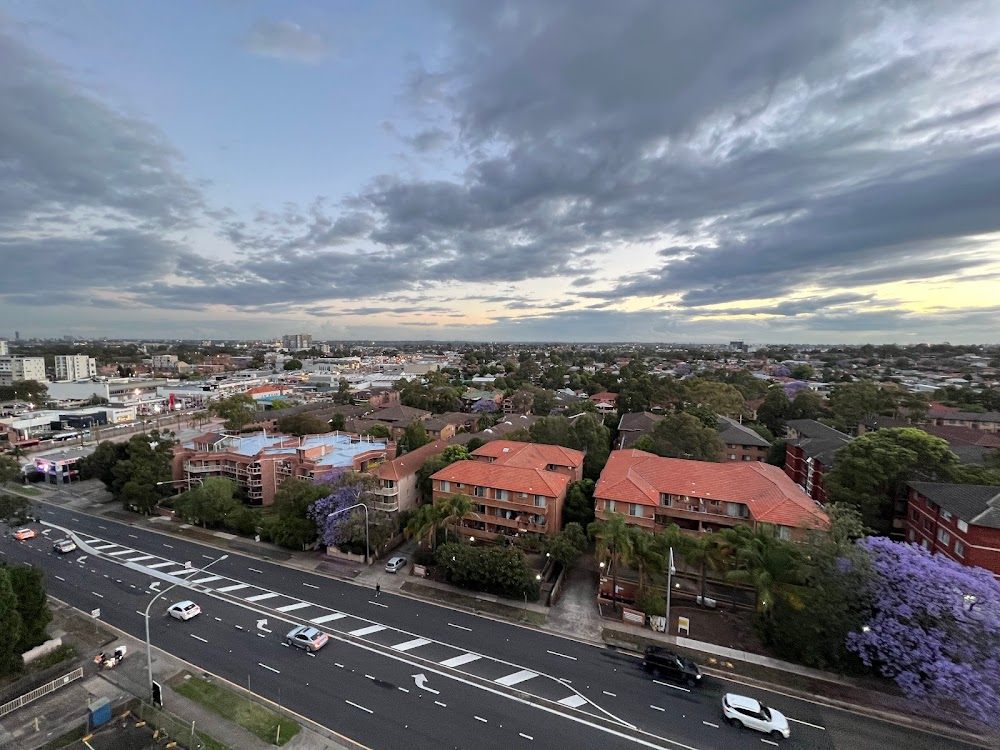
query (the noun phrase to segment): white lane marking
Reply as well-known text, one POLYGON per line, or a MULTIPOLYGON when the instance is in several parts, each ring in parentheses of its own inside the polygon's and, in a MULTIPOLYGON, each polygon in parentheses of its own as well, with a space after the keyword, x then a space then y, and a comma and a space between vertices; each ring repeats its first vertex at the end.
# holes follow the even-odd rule
POLYGON ((346 615, 342 613, 334 613, 330 614, 324 615, 311 619, 310 622, 316 624, 321 624, 330 621, 340 619, 346 617, 346 615))
POLYGON ((265 638, 266 638, 266 635, 262 633, 258 633, 256 634, 258 637, 265 638))
POLYGON ((315 589, 319 589, 320 588, 319 586, 307 583, 304 583, 301 585, 315 589))
POLYGON ((249 584, 239 583, 241 584, 237 584, 219 588, 215 590, 220 593, 224 593, 233 591, 249 587, 249 584))
POLYGON ((399 686, 398 685, 398 690, 399 690, 405 693, 409 693, 410 692, 409 689, 399 686))
POLYGON ((100 551, 108 549, 119 546, 115 543, 111 543, 98 546, 94 546, 94 549, 100 551))
POLYGON ((344 668, 344 665, 343 665, 339 663, 335 663, 335 666, 339 668, 344 668))
POLYGON ((349 700, 345 700, 345 704, 346 703, 369 714, 373 714, 374 712, 372 710, 353 702, 349 700))
POLYGON ((112 553, 108 553, 112 556, 119 556, 127 554, 131 554, 135 552, 135 550, 127 549, 122 550, 112 553))
POLYGON ((458 656, 439 662, 442 666, 451 667, 457 667, 482 658, 480 655, 469 653, 465 653, 458 656))
POLYGON ((243 628, 242 626, 237 624, 236 626, 235 624, 236 629, 243 630, 243 628))
POLYGON ((609 692, 607 691, 603 691, 602 689, 603 694, 607 695, 611 697, 616 697, 618 696, 614 693, 609 692))
POLYGON ((261 601, 279 596, 279 594, 271 592, 266 593, 244 598, 246 602, 256 602, 261 601))
POLYGON ((165 543, 163 543, 163 546, 168 548, 173 549, 173 546, 165 543))
POLYGON ((431 643, 430 640, 423 638, 417 638, 412 640, 391 646, 391 648, 398 651, 408 651, 431 643))
POLYGON ((654 705, 650 704, 650 708, 662 712, 666 711, 665 710, 664 708, 654 705))
POLYGON ((719 728, 719 725, 711 722, 705 721, 703 719, 702 723, 705 725, 715 728, 719 728))
POLYGON ((355 636, 364 636, 378 632, 386 629, 386 626, 378 625, 371 625, 353 631, 349 631, 349 634, 355 636))
POLYGON ((104 597, 103 595, 96 592, 90 592, 95 596, 103 599, 104 597))
POLYGON ((574 660, 578 660, 577 657, 566 655, 555 651, 547 650, 547 653, 561 657, 567 659, 574 660))
POLYGON ((825 727, 815 724, 801 720, 800 720, 785 716, 788 720, 814 728, 825 731, 826 729, 825 727))
POLYGON ((471 628, 458 625, 452 623, 448 623, 449 626, 458 629, 469 632, 473 631, 472 630, 471 628))
POLYGON ((107 530, 107 527, 100 525, 98 525, 98 529, 99 528, 103 530, 107 530))
POLYGON ((296 603, 276 608, 276 611, 281 612, 288 612, 311 606, 315 606, 309 602, 298 602, 296 603))
POLYGON ((136 535, 132 534, 128 534, 128 536, 132 538, 136 539, 140 538, 136 535))
POLYGON ((498 684, 508 686, 512 686, 531 679, 538 676, 538 674, 527 670, 521 670, 494 680, 498 684))
POLYGON ((212 560, 216 558, 214 558, 210 556, 202 554, 202 557, 206 559, 212 560))
POLYGON ((146 614, 143 612, 138 610, 134 611, 140 616, 144 618, 145 618, 146 614))
POLYGON ((557 702, 558 703, 572 708, 576 708, 587 703, 587 700, 579 695, 574 694, 557 702))
POLYGON ((214 617, 215 620, 220 622, 222 621, 221 618, 217 617, 214 617))
POLYGON ((190 583, 195 584, 202 584, 222 579, 222 576, 208 576, 203 578, 190 580, 190 583))
POLYGON ((197 635, 193 634, 189 634, 191 637, 204 643, 208 643, 209 642, 205 639, 197 635))
POLYGON ((533 741, 534 737, 523 733, 519 733, 519 736, 526 739, 531 740, 533 741))
POLYGON ((377 606, 384 608, 388 608, 388 605, 369 600, 368 603, 377 606))
POLYGON ((174 571, 164 571, 166 575, 169 575, 177 577, 181 577, 199 572, 194 569, 186 568, 182 568, 174 571))
POLYGON ((65 579, 57 575, 54 577, 58 580, 65 582, 65 579))
POLYGON ((442 707, 446 707, 448 706, 444 703, 440 701, 434 701, 436 705, 438 705, 442 707))
POLYGON ((775 746, 778 746, 778 743, 770 740, 764 739, 762 737, 761 741, 768 744, 775 746))
POLYGON ((258 665, 275 673, 281 674, 280 673, 280 671, 274 668, 262 663, 258 663, 258 665))
POLYGON ((248 570, 260 574, 262 574, 263 571, 258 569, 252 568, 248 568, 248 570))
POLYGON ((154 556, 150 555, 143 555, 141 556, 127 559, 126 562, 133 563, 142 561, 150 559, 154 559, 154 556))
POLYGON ((167 562, 163 562, 150 565, 144 566, 150 569, 156 569, 171 566, 177 566, 177 562, 169 561, 167 562))
POLYGON ((660 685, 685 692, 691 692, 690 689, 682 687, 665 682, 653 679, 653 682, 660 685))
POLYGON ((474 718, 479 721, 484 723, 488 723, 488 720, 484 718, 474 714, 474 718))

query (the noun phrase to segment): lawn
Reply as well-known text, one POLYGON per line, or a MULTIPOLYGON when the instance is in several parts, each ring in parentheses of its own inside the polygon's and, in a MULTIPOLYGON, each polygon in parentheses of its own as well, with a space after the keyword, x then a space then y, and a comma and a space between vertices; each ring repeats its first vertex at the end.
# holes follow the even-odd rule
POLYGON ((238 724, 269 744, 281 746, 291 740, 300 730, 299 724, 227 688, 200 678, 191 676, 187 679, 182 678, 170 681, 172 686, 179 694, 200 704, 221 716, 238 724), (276 743, 277 731, 280 721, 280 739, 276 743))

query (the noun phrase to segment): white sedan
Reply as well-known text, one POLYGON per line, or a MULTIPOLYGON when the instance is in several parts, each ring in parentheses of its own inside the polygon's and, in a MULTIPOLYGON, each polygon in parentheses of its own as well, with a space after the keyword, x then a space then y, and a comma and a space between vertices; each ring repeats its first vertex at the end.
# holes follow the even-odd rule
POLYGON ((200 606, 190 600, 186 600, 174 604, 169 607, 167 611, 170 616, 176 619, 186 621, 196 616, 201 613, 200 606))

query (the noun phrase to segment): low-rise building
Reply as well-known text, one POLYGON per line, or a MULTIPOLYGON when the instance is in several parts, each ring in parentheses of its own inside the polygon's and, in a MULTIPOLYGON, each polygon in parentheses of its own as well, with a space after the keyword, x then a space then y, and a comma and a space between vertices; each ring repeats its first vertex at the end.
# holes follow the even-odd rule
POLYGON ((926 419, 930 424, 946 427, 964 427, 992 433, 1000 433, 1000 412, 965 412, 954 410, 933 409, 928 412, 926 419))
POLYGON ((717 417, 717 429, 720 437, 726 445, 721 457, 723 461, 766 461, 771 443, 758 433, 735 420, 721 415, 717 417))
POLYGON ((409 510, 417 507, 421 499, 417 474, 429 458, 443 452, 450 444, 441 440, 436 440, 390 461, 383 462, 372 468, 371 472, 380 479, 380 485, 376 493, 380 498, 375 504, 375 509, 391 513, 409 510))
POLYGON ((823 475, 833 467, 837 451, 852 441, 852 437, 814 420, 788 420, 787 426, 785 473, 813 499, 820 503, 826 503, 827 497, 823 484, 823 475))
POLYGON ((471 452, 473 460, 500 465, 537 469, 565 474, 573 482, 582 480, 584 457, 583 452, 561 446, 537 443, 530 443, 498 439, 487 443, 471 452))
POLYGON ((989 485, 973 485, 921 482, 910 482, 907 505, 906 540, 915 543, 936 554, 942 554, 964 565, 985 568, 1000 579, 1000 487, 989 485))

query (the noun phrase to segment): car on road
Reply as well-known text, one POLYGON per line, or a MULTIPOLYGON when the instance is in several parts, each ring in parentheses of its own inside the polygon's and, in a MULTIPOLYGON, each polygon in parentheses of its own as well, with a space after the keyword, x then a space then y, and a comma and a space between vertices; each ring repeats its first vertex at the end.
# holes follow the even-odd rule
POLYGON ((395 556, 386 562, 385 569, 388 572, 395 573, 407 565, 407 558, 403 556, 395 556))
POLYGON ((22 528, 14 532, 14 538, 22 541, 27 539, 34 538, 36 534, 35 530, 30 528, 22 528))
POLYGON ((54 551, 61 554, 66 554, 72 552, 77 549, 77 544, 70 539, 62 539, 55 542, 53 546, 54 551))
POLYGON ((188 620, 200 614, 201 612, 200 606, 189 600, 185 600, 176 603, 167 608, 167 613, 172 617, 184 621, 188 620))
POLYGON ((702 676, 698 667, 694 662, 681 656, 666 648, 655 646, 647 646, 644 652, 642 664, 647 671, 687 685, 693 687, 698 684, 702 676))
POLYGON ((732 726, 739 727, 747 727, 768 734, 774 739, 788 738, 791 734, 787 718, 779 711, 765 706, 755 699, 727 692, 722 699, 722 707, 725 721, 732 726))
POLYGON ((327 634, 313 627, 307 626, 299 626, 288 632, 286 636, 286 644, 305 650, 313 652, 317 651, 325 645, 330 638, 327 634))

